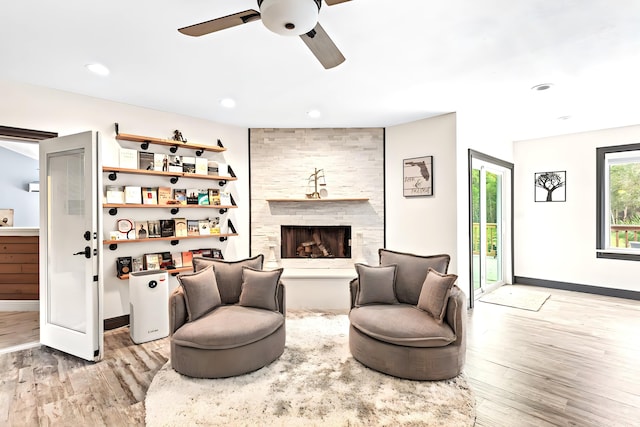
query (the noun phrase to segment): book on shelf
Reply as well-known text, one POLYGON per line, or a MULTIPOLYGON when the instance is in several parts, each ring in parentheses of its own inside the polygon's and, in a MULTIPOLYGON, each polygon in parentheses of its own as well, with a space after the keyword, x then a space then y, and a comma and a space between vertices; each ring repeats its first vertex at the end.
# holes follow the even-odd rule
POLYGON ((174 189, 173 192, 173 199, 180 205, 186 205, 187 203, 187 190, 185 189, 174 189))
POLYGON ((212 250, 209 248, 205 248, 207 249, 200 249, 198 250, 200 255, 203 257, 211 258, 212 250))
POLYGON ((185 173, 189 173, 194 174, 196 166, 195 163, 196 162, 195 157, 185 156, 182 157, 182 162, 183 172, 185 173))
POLYGON ((144 271, 144 259, 141 255, 140 257, 133 257, 132 260, 132 270, 133 272, 137 272, 144 271))
POLYGON ((199 221, 197 220, 187 220, 187 235, 190 236, 195 236, 199 235, 199 221))
POLYGON ((156 253, 151 253, 149 254, 145 254, 144 257, 144 266, 145 270, 156 270, 160 269, 160 263, 161 259, 160 254, 156 253))
POLYGON ((168 171, 171 172, 183 172, 183 168, 182 163, 180 156, 176 155, 171 155, 170 157, 169 155, 168 171))
POLYGON ((162 252, 160 255, 160 268, 163 269, 169 269, 169 267, 175 267, 173 264, 173 260, 172 256, 170 252, 162 252))
POLYGON ((116 259, 116 263, 117 275, 119 277, 129 274, 132 270, 132 257, 128 256, 124 256, 126 257, 119 257, 116 259))
POLYGON ((225 206, 232 206, 231 195, 231 193, 227 191, 220 191, 220 205, 225 206))
POLYGON ((150 152, 139 151, 139 169, 144 170, 150 170, 150 171, 154 170, 154 153, 150 152))
POLYGON ((168 219, 166 220, 160 220, 160 231, 161 237, 173 237, 176 235, 175 230, 175 220, 173 219, 168 219))
POLYGON ((217 176, 218 176, 218 164, 216 161, 210 160, 208 162, 207 169, 208 175, 217 176))
POLYGON ((187 220, 184 218, 174 218, 174 222, 175 236, 178 237, 186 237, 188 236, 187 227, 187 220))
POLYGON ((212 258, 219 259, 224 259, 223 254, 221 249, 216 248, 212 248, 211 251, 212 251, 211 256, 212 258))
POLYGON ((153 205, 157 205, 158 203, 158 188, 154 187, 143 187, 142 190, 142 203, 144 204, 153 205))
POLYGON ((221 176, 229 176, 228 168, 228 164, 218 162, 218 175, 221 176))
POLYGON ((199 235, 210 235, 209 228, 209 221, 207 220, 200 220, 198 221, 199 235))
POLYGON ((137 186, 125 186, 124 190, 125 194, 125 204, 142 204, 141 187, 137 186))
POLYGON ((207 175, 208 173, 208 160, 205 158, 200 157, 196 157, 195 160, 195 173, 198 174, 203 175, 207 175))
POLYGON ((209 198, 208 189, 199 189, 198 192, 198 205, 209 205, 209 198))
POLYGON ((162 237, 161 234, 160 221, 158 220, 151 220, 149 221, 148 222, 148 228, 149 238, 155 238, 162 237))
POLYGON ((199 190, 197 189, 187 189, 186 196, 187 204, 190 205, 197 205, 198 203, 199 190))
POLYGON ((209 219, 209 231, 211 235, 219 235, 220 233, 220 218, 218 217, 214 217, 209 219))
POLYGON ((182 253, 180 252, 173 252, 175 253, 171 253, 172 261, 172 263, 175 268, 179 268, 183 267, 182 257, 182 253))
POLYGON ((160 171, 167 172, 168 170, 168 154, 154 153, 154 166, 153 170, 156 171, 160 171))
POLYGON ((209 189, 209 204, 212 205, 220 205, 220 190, 218 189, 209 189))
POLYGON ((106 203, 117 204, 124 204, 125 202, 124 186, 108 185, 106 188, 106 203))
POLYGON ((148 226, 148 225, 147 221, 135 221, 136 239, 145 239, 149 237, 148 226))
POLYGON ((195 249, 190 251, 192 255, 193 258, 202 258, 203 256, 202 250, 200 249, 195 249))
POLYGON ((169 204, 169 202, 173 200, 172 197, 172 189, 169 187, 158 187, 157 192, 158 205, 165 205, 169 204))
POLYGON ((119 148, 119 167, 127 169, 138 169, 138 153, 136 149, 119 148))
POLYGON ((182 252, 182 266, 185 267, 193 267, 193 261, 192 263, 193 256, 192 252, 188 251, 184 251, 186 252, 182 252))

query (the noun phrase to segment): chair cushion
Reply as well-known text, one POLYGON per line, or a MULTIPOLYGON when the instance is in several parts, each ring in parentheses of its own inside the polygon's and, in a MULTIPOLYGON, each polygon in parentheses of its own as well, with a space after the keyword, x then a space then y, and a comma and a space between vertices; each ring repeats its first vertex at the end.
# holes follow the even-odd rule
POLYGON ((277 288, 283 269, 281 268, 268 271, 258 270, 244 266, 242 271, 243 279, 241 293, 239 299, 239 305, 247 307, 252 307, 275 311, 279 310, 277 296, 277 288))
POLYGON ((358 275, 359 286, 356 298, 356 306, 371 304, 391 304, 398 303, 395 293, 396 265, 382 266, 369 266, 364 264, 356 263, 355 268, 358 275))
POLYGON ((444 254, 427 256, 423 256, 406 253, 392 251, 385 249, 379 249, 379 253, 380 265, 388 265, 397 264, 396 291, 396 296, 399 302, 407 304, 416 305, 418 301, 429 267, 441 273, 446 273, 449 265, 450 259, 449 255, 444 254))
POLYGON ((217 281, 221 299, 223 304, 234 304, 238 302, 241 291, 242 283, 242 268, 245 266, 260 270, 262 269, 264 256, 260 254, 254 257, 237 261, 228 261, 216 259, 199 257, 193 259, 194 270, 198 271, 205 268, 210 265, 213 267, 217 281))
POLYGON ((217 285, 213 268, 210 266, 195 273, 182 273, 177 277, 183 289, 188 316, 188 321, 194 321, 221 304, 221 300, 217 285))
POLYGON ((442 323, 446 310, 447 304, 451 290, 458 276, 453 274, 442 274, 430 268, 423 284, 418 303, 417 308, 425 311, 431 315, 438 323, 442 323))
POLYGON ((349 317, 351 325, 363 333, 377 340, 396 345, 411 347, 442 347, 454 342, 456 338, 452 329, 444 322, 438 323, 431 315, 410 305, 404 304, 396 304, 394 305, 372 305, 357 307, 351 310, 349 317))
POLYGON ((260 340, 270 335, 284 324, 284 317, 281 313, 274 311, 233 305, 231 306, 221 306, 193 322, 186 323, 174 333, 172 340, 177 344, 183 346, 204 349, 224 349, 240 347, 260 340))

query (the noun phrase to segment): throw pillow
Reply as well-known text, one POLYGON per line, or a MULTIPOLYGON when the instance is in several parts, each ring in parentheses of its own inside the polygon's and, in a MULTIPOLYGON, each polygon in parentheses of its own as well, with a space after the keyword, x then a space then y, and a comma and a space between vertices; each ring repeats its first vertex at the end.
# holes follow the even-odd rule
POLYGON ((431 268, 429 268, 427 275, 423 284, 418 303, 417 308, 427 312, 439 323, 443 321, 446 311, 448 299, 452 288, 458 276, 454 274, 442 274, 431 268))
POLYGON ((241 292, 242 282, 242 270, 244 266, 250 267, 258 270, 262 270, 264 255, 260 254, 254 257, 237 261, 229 261, 210 258, 197 257, 193 259, 194 270, 198 271, 209 266, 213 266, 219 289, 221 299, 223 304, 233 304, 237 303, 241 292))
POLYGON ((184 292, 188 316, 189 321, 193 321, 201 317, 221 304, 221 300, 213 268, 210 266, 195 273, 183 273, 177 276, 179 282, 182 287, 184 292))
POLYGON ((281 268, 273 270, 259 270, 244 266, 242 270, 242 290, 239 299, 239 305, 249 307, 254 307, 274 311, 278 311, 277 288, 283 269, 281 268))
POLYGON ((397 265, 396 292, 396 296, 399 302, 413 305, 417 305, 420 293, 429 268, 431 268, 442 273, 447 273, 447 269, 450 261, 450 256, 445 254, 424 256, 384 249, 379 249, 379 255, 380 265, 397 265))
POLYGON ((358 275, 359 283, 359 287, 356 299, 356 306, 371 304, 391 304, 398 303, 395 293, 395 286, 397 265, 381 266, 371 266, 364 264, 356 263, 355 268, 358 275))

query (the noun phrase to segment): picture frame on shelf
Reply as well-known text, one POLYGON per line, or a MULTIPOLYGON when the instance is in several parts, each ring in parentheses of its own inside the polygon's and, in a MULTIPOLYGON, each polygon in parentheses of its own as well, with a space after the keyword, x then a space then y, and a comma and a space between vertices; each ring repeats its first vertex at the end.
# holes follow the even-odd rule
POLYGON ((535 202, 566 202, 566 171, 551 171, 549 172, 538 172, 534 173, 534 198, 535 202))
POLYGON ((415 158, 403 159, 403 197, 416 197, 433 196, 434 192, 433 177, 433 156, 424 156, 415 158))

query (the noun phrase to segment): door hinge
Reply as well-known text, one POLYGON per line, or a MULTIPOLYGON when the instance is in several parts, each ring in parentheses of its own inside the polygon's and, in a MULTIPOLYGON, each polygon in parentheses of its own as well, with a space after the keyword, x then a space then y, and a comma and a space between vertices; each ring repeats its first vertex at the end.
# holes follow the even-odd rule
POLYGON ((94 357, 98 357, 100 353, 99 349, 95 349, 97 350, 94 350, 94 357))
POLYGON ((98 275, 94 275, 93 277, 93 281, 96 282, 98 282, 98 275))

